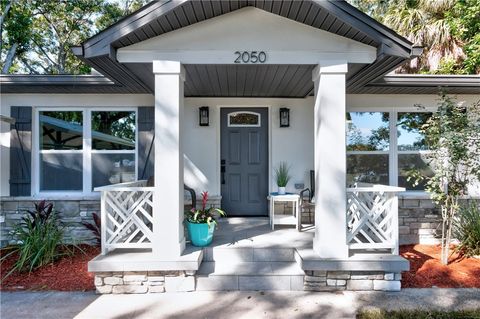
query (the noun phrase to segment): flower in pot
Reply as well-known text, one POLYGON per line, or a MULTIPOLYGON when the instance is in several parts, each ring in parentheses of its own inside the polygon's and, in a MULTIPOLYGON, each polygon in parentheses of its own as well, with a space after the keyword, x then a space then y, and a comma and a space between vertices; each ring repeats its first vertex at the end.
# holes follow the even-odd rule
POLYGON ((213 236, 214 231, 217 223, 215 218, 217 213, 220 218, 226 216, 226 213, 222 210, 218 208, 210 207, 207 210, 208 192, 202 192, 202 209, 197 209, 193 208, 190 211, 186 212, 185 221, 186 219, 187 228, 190 240, 194 246, 202 247, 207 246, 212 242, 213 236))
POLYGON ((282 195, 285 194, 285 188, 287 185, 291 177, 289 174, 289 170, 290 168, 287 162, 280 162, 279 166, 278 167, 274 169, 275 173, 275 178, 277 183, 278 189, 278 194, 282 195))

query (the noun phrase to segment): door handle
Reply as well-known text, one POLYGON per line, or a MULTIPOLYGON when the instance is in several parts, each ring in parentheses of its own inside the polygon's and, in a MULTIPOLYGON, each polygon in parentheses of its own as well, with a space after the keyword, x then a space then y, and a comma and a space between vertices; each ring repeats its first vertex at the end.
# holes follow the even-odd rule
POLYGON ((222 159, 221 162, 221 184, 225 184, 226 183, 225 178, 226 165, 226 161, 222 159))

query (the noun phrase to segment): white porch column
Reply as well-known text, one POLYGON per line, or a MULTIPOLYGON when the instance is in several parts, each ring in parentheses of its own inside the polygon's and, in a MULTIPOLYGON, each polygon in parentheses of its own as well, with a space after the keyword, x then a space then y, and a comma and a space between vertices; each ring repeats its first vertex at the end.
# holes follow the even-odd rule
POLYGON ((184 108, 184 89, 185 71, 180 62, 172 61, 153 61, 153 72, 155 76, 155 143, 154 178, 155 182, 153 220, 153 255, 162 260, 170 260, 178 258, 185 248, 185 240, 183 224, 184 209, 183 172, 184 167, 181 131, 184 108))
POLYGON ((314 152, 315 182, 315 235, 313 245, 315 252, 323 258, 335 258, 342 259, 348 257, 348 248, 346 244, 346 153, 345 120, 346 81, 347 63, 343 62, 330 63, 326 65, 319 65, 313 70, 312 77, 314 84, 314 152))

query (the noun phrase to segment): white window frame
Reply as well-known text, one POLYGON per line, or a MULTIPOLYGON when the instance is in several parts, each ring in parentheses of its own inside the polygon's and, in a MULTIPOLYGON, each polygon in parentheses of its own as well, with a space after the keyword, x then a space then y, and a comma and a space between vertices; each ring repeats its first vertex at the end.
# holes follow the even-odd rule
MULTIPOLYGON (((391 107, 347 107, 346 112, 389 112, 389 124, 390 137, 389 146, 389 151, 346 151, 347 156, 350 154, 360 154, 364 153, 369 154, 385 154, 385 152, 389 154, 389 184, 392 186, 398 186, 399 169, 398 168, 398 155, 403 154, 424 153, 430 151, 398 151, 398 138, 397 123, 398 113, 434 113, 437 109, 437 107, 426 107, 421 109, 416 107, 408 107, 395 106, 391 107)), ((409 196, 416 196, 423 197, 428 195, 425 190, 408 190, 402 194, 409 196)))
MULTIPOLYGON (((346 113, 371 113, 369 112, 376 113, 389 113, 389 150, 365 151, 346 151, 346 156, 353 155, 388 155, 388 161, 389 169, 388 173, 389 179, 389 184, 392 185, 391 166, 392 165, 391 160, 392 139, 392 135, 391 130, 392 130, 391 119, 391 114, 390 110, 386 110, 377 108, 357 108, 353 109, 347 109, 346 113)), ((345 134, 347 139, 347 131, 345 134)))
POLYGON ((235 111, 227 114, 227 127, 261 127, 261 114, 256 112, 250 111, 235 111), (236 115, 237 114, 249 114, 258 116, 258 124, 231 124, 230 120, 232 115, 236 115))
MULTIPOLYGON (((99 193, 92 190, 92 153, 124 153, 135 154, 135 180, 138 180, 138 107, 112 106, 104 107, 76 106, 74 107, 70 106, 60 107, 34 107, 32 129, 32 191, 33 197, 100 197, 99 193), (67 151, 68 153, 77 152, 83 153, 83 157, 82 161, 83 167, 83 185, 82 190, 76 191, 69 190, 61 191, 50 191, 40 190, 40 153, 46 150, 40 151, 40 135, 39 131, 40 127, 39 117, 40 113, 46 111, 81 111, 83 114, 83 146, 81 151, 67 151), (116 111, 135 112, 135 150, 120 150, 116 151, 108 150, 92 150, 91 125, 91 113, 97 111, 115 112, 116 111)), ((57 150, 55 153, 65 152, 57 150)))

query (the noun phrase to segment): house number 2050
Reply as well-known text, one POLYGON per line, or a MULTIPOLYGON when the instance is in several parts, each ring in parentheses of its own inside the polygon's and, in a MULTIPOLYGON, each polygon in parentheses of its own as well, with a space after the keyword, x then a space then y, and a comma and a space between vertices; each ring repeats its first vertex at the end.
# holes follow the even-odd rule
POLYGON ((235 58, 234 63, 265 63, 267 58, 267 54, 263 51, 237 51, 233 53, 236 55, 236 60, 235 58))

